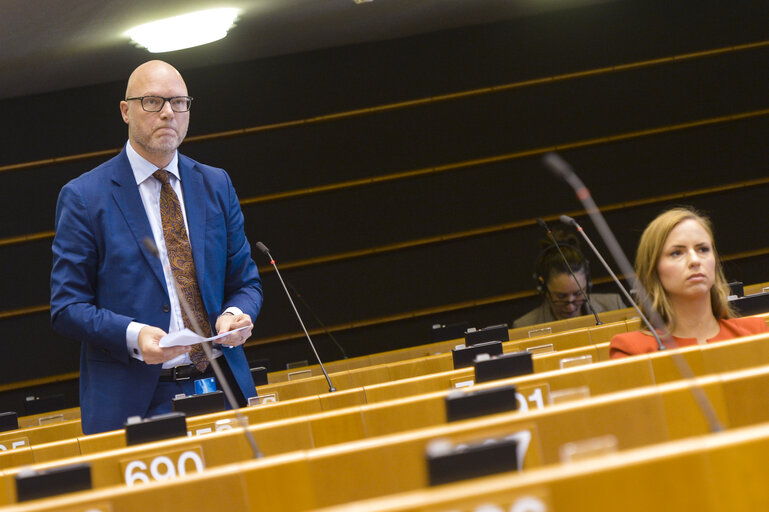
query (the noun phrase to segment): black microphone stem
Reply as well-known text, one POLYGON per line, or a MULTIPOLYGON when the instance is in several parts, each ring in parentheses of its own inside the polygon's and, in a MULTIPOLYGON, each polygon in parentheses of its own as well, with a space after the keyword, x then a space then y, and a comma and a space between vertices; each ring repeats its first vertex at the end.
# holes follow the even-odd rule
POLYGON ((267 256, 270 260, 270 262, 274 268, 282 286, 293 308, 312 350, 329 385, 329 392, 335 392, 336 390, 331 381, 304 324, 292 298, 280 273, 276 264, 275 260, 270 253, 268 248, 261 242, 256 243, 257 248, 267 256))
POLYGON ((582 286, 573 271, 560 246, 549 228, 543 219, 540 218, 536 220, 545 230, 558 251, 566 267, 572 278, 577 285, 580 292, 581 296, 585 297, 586 303, 591 314, 593 314, 596 321, 596 325, 603 325, 593 307, 589 297, 585 293, 582 286))

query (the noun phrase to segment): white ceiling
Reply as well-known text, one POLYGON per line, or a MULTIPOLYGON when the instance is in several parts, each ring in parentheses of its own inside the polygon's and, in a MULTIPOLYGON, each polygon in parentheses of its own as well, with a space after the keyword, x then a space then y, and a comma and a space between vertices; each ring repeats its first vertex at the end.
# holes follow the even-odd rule
POLYGON ((258 58, 377 40, 393 39, 450 28, 497 21, 609 0, 376 0, 358 5, 352 0, 164 0, 0 0, 0 98, 21 96, 124 79, 136 65, 151 58, 168 60, 182 70, 218 63, 236 62, 258 58), (239 7, 243 14, 226 39, 201 47, 164 54, 151 54, 130 44, 124 32, 135 25, 196 10, 221 6, 239 7))

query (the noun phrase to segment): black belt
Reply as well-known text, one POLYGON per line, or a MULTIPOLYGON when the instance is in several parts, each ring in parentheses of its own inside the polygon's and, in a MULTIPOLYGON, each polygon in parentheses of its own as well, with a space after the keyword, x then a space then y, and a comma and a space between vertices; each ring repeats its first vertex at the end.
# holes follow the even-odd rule
POLYGON ((173 368, 161 369, 160 376, 160 381, 168 381, 172 382, 203 378, 215 375, 210 364, 205 372, 201 372, 192 364, 188 365, 181 365, 173 368))

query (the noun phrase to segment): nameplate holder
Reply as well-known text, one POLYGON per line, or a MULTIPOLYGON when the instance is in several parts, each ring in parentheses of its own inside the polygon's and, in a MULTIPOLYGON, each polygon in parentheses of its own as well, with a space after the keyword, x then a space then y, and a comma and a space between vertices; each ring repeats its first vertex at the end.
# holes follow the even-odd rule
POLYGON ((559 361, 559 365, 561 369, 590 364, 594 361, 591 354, 584 355, 570 358, 564 358, 559 361))
POLYGON ((454 446, 449 441, 441 440, 432 442, 428 447, 426 456, 429 482, 430 487, 489 475, 518 470, 517 451, 518 441, 512 437, 503 439, 490 439, 474 444, 465 444, 454 446))
POLYGON ((568 388, 560 390, 550 391, 550 404, 556 404, 590 398, 590 391, 588 386, 581 386, 580 387, 568 388))
POLYGON ((172 406, 174 411, 181 412, 188 417, 222 411, 226 409, 224 393, 220 389, 212 392, 181 397, 172 399, 172 406))
POLYGON ((480 383, 507 378, 530 374, 534 373, 532 355, 530 352, 523 351, 504 354, 484 360, 477 360, 474 362, 475 374, 475 382, 480 383))
POLYGON ((509 341, 509 328, 507 324, 500 324, 474 330, 472 328, 465 332, 465 345, 470 346, 485 342, 496 341, 509 341))
POLYGON ((461 388, 470 387, 474 385, 474 381, 473 377, 462 377, 452 378, 450 381, 451 385, 451 389, 457 389, 461 388))
POLYGON ((527 346, 526 351, 534 354, 538 354, 554 352, 554 348, 553 344, 545 344, 541 345, 528 347, 527 346))
POLYGON ((546 327, 544 328, 534 329, 528 331, 528 336, 529 338, 534 337, 553 334, 552 333, 552 328, 550 327, 546 327))
POLYGON ((45 416, 38 418, 38 424, 39 426, 51 424, 56 423, 64 422, 64 414, 57 414, 55 415, 45 416))
POLYGON ((501 355, 503 352, 502 341, 492 341, 477 344, 473 346, 459 347, 452 350, 452 356, 454 369, 457 369, 472 366, 476 358, 480 354, 487 354, 491 356, 501 355))
POLYGON ((571 462, 614 453, 618 450, 618 443, 617 438, 612 434, 563 444, 559 449, 560 462, 571 462))
POLYGON ((27 469, 20 470, 15 476, 16 489, 18 502, 26 501, 68 493, 92 489, 92 485, 90 464, 86 463, 77 464, 55 467, 41 470, 27 469))
POLYGON ((457 390, 449 392, 445 399, 447 421, 452 422, 492 414, 515 411, 517 408, 516 387, 511 385, 468 391, 461 391, 457 390))
POLYGON ((217 420, 215 423, 215 431, 220 432, 242 427, 248 425, 249 423, 248 417, 242 416, 240 419, 232 418, 228 418, 217 420))
POLYGON ((290 381, 298 380, 307 378, 312 377, 312 370, 308 369, 304 370, 300 370, 287 373, 287 380, 290 381))
POLYGON ((301 361, 296 361, 287 363, 286 368, 287 366, 287 370, 309 366, 309 362, 306 360, 299 360, 301 361))
POLYGON ((248 406, 255 406, 278 402, 279 400, 277 392, 272 392, 274 393, 264 394, 253 397, 249 397, 248 402, 248 406))
POLYGON ((187 432, 185 414, 181 412, 172 412, 165 414, 157 415, 146 419, 142 419, 138 417, 132 417, 124 424, 126 439, 126 443, 128 446, 176 437, 185 436, 187 432))
MULTIPOLYGON (((214 422, 203 423, 188 427, 189 428, 187 432, 188 437, 198 436, 210 434, 215 432, 219 432, 231 430, 234 428, 242 426, 239 420, 233 419, 222 419, 214 422)), ((243 417, 244 424, 248 425, 248 418, 243 417)))
POLYGON ((13 411, 8 411, 6 412, 0 413, 0 432, 15 430, 19 428, 17 412, 13 411))

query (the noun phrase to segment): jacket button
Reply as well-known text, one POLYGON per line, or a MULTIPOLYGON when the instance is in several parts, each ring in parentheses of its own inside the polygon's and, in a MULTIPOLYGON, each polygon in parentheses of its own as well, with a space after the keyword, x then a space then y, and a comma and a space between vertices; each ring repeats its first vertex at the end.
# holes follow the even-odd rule
POLYGON ((162 311, 165 313, 169 313, 170 311, 170 305, 166 304, 165 303, 162 307, 162 311))

